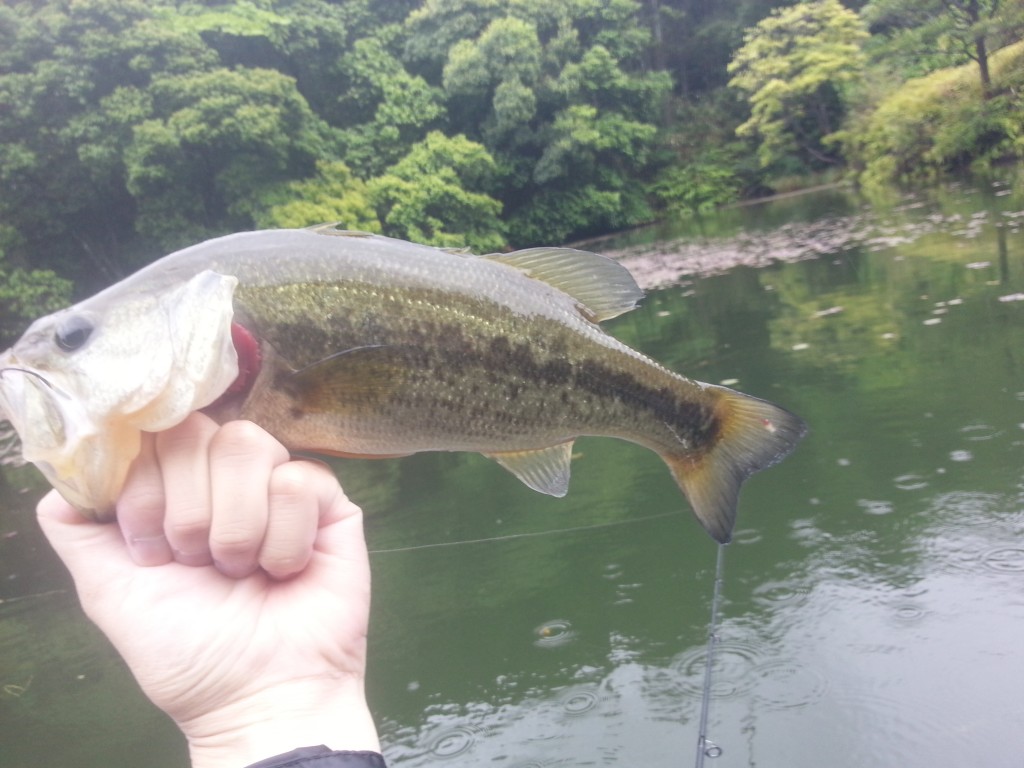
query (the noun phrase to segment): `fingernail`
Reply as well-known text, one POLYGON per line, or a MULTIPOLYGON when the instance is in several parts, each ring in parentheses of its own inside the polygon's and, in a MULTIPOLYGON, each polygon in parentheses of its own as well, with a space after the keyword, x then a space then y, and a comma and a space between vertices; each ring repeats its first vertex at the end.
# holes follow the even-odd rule
POLYGON ((170 548, 165 538, 161 535, 146 537, 128 536, 129 553, 136 564, 142 566, 153 566, 165 564, 173 559, 170 548))
POLYGON ((181 564, 196 567, 210 565, 212 561, 210 554, 206 551, 189 553, 174 549, 174 560, 181 564))
POLYGON ((224 575, 230 578, 237 579, 241 579, 246 577, 253 573, 256 569, 255 564, 229 564, 218 561, 214 561, 215 568, 224 575))

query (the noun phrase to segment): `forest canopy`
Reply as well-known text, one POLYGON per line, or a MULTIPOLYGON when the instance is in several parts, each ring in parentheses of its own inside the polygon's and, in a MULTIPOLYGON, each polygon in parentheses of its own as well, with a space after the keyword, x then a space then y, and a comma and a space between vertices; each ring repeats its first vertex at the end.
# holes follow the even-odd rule
POLYGON ((84 292, 116 279, 164 252, 213 235, 255 227, 302 226, 326 221, 437 245, 488 250, 565 242, 769 192, 815 173, 836 172, 870 183, 897 183, 1023 154, 1024 129, 1020 102, 1024 57, 1014 45, 1024 36, 1024 0, 850 0, 405 0, 14 0, 0 7, 0 275, 6 292, 32 292, 52 303, 68 297, 71 277, 84 292))

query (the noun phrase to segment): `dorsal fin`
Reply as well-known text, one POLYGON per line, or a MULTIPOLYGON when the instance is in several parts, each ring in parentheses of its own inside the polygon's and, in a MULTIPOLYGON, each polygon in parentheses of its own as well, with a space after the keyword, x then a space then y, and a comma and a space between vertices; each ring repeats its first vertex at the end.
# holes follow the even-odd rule
POLYGON ((340 222, 334 222, 308 226, 303 229, 320 234, 333 236, 359 238, 364 238, 375 237, 374 233, 358 230, 353 230, 340 228, 340 222))
POLYGON ((589 314, 588 318, 598 322, 617 316, 636 307, 644 294, 629 271, 619 263, 607 257, 589 252, 565 248, 539 247, 504 253, 490 254, 482 257, 515 267, 531 277, 545 282, 575 298, 589 314))

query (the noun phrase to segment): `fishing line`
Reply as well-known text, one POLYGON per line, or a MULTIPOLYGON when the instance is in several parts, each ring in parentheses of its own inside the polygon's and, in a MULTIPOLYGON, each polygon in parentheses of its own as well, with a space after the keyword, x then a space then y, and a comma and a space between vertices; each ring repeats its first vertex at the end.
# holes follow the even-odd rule
POLYGON ((719 611, 723 579, 725 544, 719 544, 717 552, 706 654, 696 757, 695 768, 703 768, 705 757, 718 758, 722 753, 722 749, 707 738, 707 724, 710 706, 714 652, 719 641, 718 630, 719 611))
MULTIPOLYGON (((715 650, 719 641, 718 624, 723 581, 725 545, 719 543, 717 551, 708 633, 695 768, 703 768, 705 757, 716 758, 722 754, 722 748, 707 738, 707 724, 709 715, 715 650)), ((627 520, 543 531, 529 532, 477 539, 435 543, 385 549, 370 550, 369 554, 373 555, 406 552, 538 537, 566 533, 587 531, 633 524, 680 515, 681 511, 673 511, 627 520)))
POLYGON ((374 555, 414 551, 483 543, 496 542, 566 533, 579 532, 635 524, 663 518, 681 515, 684 511, 672 511, 626 520, 595 524, 591 525, 505 535, 478 539, 434 543, 387 549, 369 550, 369 554, 374 555))
POLYGON ((12 366, 7 366, 0 369, 0 378, 3 378, 4 374, 10 371, 21 373, 25 375, 34 377, 40 380, 48 388, 56 391, 54 386, 42 375, 34 370, 12 366))

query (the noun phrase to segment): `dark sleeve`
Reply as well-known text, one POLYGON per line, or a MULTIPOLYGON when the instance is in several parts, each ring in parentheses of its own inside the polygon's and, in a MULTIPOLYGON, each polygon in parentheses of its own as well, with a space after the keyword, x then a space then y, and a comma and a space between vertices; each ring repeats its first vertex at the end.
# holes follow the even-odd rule
POLYGON ((322 745, 320 746, 299 748, 290 752, 275 756, 251 765, 247 768, 387 768, 383 758, 379 753, 367 751, 333 751, 322 745))

